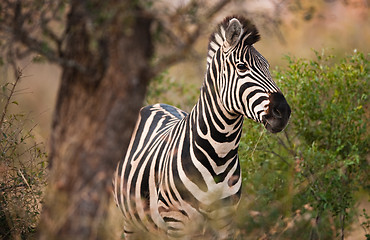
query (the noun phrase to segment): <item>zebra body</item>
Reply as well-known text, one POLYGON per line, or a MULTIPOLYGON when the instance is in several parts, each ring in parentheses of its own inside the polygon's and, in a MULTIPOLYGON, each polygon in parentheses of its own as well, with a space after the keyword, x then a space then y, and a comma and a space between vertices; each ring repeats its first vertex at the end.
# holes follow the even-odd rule
POLYGON ((177 108, 164 104, 157 104, 142 108, 124 161, 118 165, 114 182, 114 190, 115 200, 124 215, 124 231, 127 238, 134 237, 140 231, 149 232, 153 234, 165 234, 170 237, 181 238, 200 236, 212 236, 216 238, 229 238, 232 218, 240 199, 242 177, 237 151, 241 135, 244 116, 262 124, 271 132, 281 131, 287 123, 290 115, 290 109, 279 89, 271 78, 267 62, 252 45, 260 39, 257 30, 247 19, 239 17, 228 17, 218 27, 217 31, 211 36, 207 60, 207 70, 198 102, 189 114, 177 108))

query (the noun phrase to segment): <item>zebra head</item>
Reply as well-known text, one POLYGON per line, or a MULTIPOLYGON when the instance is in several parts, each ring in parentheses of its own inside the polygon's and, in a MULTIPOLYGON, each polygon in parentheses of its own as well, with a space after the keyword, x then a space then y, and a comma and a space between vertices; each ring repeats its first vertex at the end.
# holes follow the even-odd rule
POLYGON ((207 70, 215 81, 216 94, 229 114, 236 115, 243 115, 257 122, 262 122, 267 130, 274 133, 282 131, 287 124, 290 116, 291 110, 284 96, 270 75, 268 62, 253 46, 260 38, 258 31, 254 25, 248 20, 242 17, 227 17, 219 26, 217 30, 210 38, 209 48, 207 62, 207 70))

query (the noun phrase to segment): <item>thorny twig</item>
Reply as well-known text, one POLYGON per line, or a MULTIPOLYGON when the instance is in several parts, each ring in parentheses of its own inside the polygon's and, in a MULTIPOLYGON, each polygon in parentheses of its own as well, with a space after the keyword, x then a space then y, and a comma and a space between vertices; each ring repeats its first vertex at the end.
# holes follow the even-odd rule
POLYGON ((19 67, 16 71, 16 78, 14 83, 13 83, 6 100, 5 105, 3 109, 3 110, 0 121, 0 128, 1 130, 5 119, 6 114, 8 110, 9 105, 12 97, 15 92, 15 89, 20 80, 22 76, 22 69, 19 69, 19 67))

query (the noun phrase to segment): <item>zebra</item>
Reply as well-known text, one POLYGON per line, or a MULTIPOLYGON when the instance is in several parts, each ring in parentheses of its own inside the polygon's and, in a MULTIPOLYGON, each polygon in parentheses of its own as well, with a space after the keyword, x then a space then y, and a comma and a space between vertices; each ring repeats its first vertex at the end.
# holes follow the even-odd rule
POLYGON ((137 239, 139 232, 145 232, 155 236, 186 239, 199 237, 203 239, 208 236, 217 239, 227 239, 232 235, 233 216, 240 200, 242 180, 238 152, 244 116, 264 125, 268 131, 274 133, 282 131, 288 123, 291 111, 286 99, 270 75, 268 62, 252 45, 261 39, 257 29, 250 20, 239 16, 231 16, 225 18, 218 26, 209 40, 206 72, 198 101, 189 113, 167 104, 157 104, 144 107, 140 110, 139 116, 124 160, 118 164, 114 179, 114 199, 123 214, 125 239, 137 239))

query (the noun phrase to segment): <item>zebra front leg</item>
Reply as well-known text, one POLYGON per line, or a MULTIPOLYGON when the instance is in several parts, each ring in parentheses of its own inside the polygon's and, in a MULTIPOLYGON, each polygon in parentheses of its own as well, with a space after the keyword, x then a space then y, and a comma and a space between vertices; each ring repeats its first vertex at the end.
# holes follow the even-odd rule
POLYGON ((207 239, 215 239, 219 240, 224 239, 234 239, 235 234, 233 230, 235 226, 234 217, 236 209, 236 206, 232 206, 222 207, 221 206, 215 210, 211 211, 202 211, 206 219, 205 230, 205 236, 207 236, 207 239))

